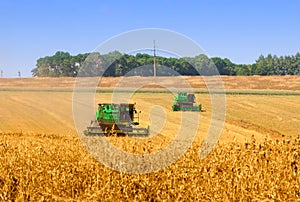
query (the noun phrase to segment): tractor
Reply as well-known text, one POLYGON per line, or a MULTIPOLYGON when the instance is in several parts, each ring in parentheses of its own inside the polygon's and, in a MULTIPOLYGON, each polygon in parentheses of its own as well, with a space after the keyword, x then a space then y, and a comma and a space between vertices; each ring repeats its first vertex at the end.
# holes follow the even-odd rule
POLYGON ((146 128, 138 128, 137 125, 139 125, 139 112, 136 111, 135 104, 119 103, 121 104, 107 103, 99 103, 96 112, 96 120, 92 120, 91 123, 84 132, 84 134, 89 136, 96 135, 103 135, 108 136, 113 135, 144 136, 149 136, 149 126, 146 128))
POLYGON ((173 111, 201 111, 202 107, 202 105, 194 105, 195 101, 195 95, 193 94, 188 94, 184 92, 179 92, 174 98, 174 100, 172 108, 173 111))

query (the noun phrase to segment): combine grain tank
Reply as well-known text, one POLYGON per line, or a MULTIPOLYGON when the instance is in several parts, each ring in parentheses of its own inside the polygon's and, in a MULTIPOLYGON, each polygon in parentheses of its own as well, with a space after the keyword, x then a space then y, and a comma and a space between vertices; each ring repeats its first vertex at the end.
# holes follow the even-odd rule
POLYGON ((195 95, 193 94, 188 94, 183 92, 179 92, 174 98, 174 102, 172 108, 173 111, 201 111, 202 106, 201 105, 194 105, 195 101, 195 95))
POLYGON ((119 104, 107 103, 100 103, 96 112, 96 120, 91 122, 91 123, 84 132, 85 135, 124 135, 141 136, 145 136, 149 135, 149 126, 146 128, 140 128, 136 126, 139 125, 139 113, 135 108, 135 104, 131 104, 123 103, 119 104))

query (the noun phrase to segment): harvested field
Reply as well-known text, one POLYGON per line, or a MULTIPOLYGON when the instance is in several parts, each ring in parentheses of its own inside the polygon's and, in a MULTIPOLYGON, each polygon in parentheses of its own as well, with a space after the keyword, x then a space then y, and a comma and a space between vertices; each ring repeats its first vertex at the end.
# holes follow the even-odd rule
MULTIPOLYGON (((217 201, 252 200, 258 201, 267 200, 285 200, 295 201, 300 199, 299 185, 300 139, 300 96, 296 94, 285 95, 285 93, 273 95, 267 93, 257 94, 245 94, 235 93, 226 95, 226 121, 218 145, 205 159, 199 160, 199 153, 211 121, 211 102, 209 94, 196 94, 197 102, 204 106, 205 112, 200 112, 200 121, 195 140, 187 153, 170 166, 157 172, 139 175, 120 173, 109 168, 93 159, 85 149, 76 132, 72 112, 72 92, 61 90, 74 87, 74 78, 32 78, 28 79, 0 79, 0 201, 73 201, 124 200, 130 201, 161 200, 176 201, 187 200, 217 201), (39 88, 38 92, 28 88, 39 88)), ((171 111, 173 95, 169 93, 159 93, 151 92, 136 93, 131 99, 141 111, 141 126, 155 124, 149 115, 154 106, 159 106, 168 120, 162 130, 153 138, 112 137, 108 138, 112 144, 124 151, 137 154, 149 154, 165 148, 173 139, 179 129, 181 113, 175 113, 171 111)), ((296 92, 300 90, 300 77, 222 77, 227 89, 243 92, 249 90, 260 90, 267 92, 274 90, 296 92)), ((111 93, 98 92, 96 96, 96 101, 107 102, 111 101, 111 93)), ((113 87, 119 78, 105 78, 104 86, 113 87)), ((190 77, 186 79, 201 90, 203 82, 197 83, 199 78, 190 77)), ((168 80, 168 85, 177 82, 168 80)))
MULTIPOLYGON (((300 76, 221 76, 221 78, 224 83, 225 89, 232 90, 241 90, 239 89, 248 90, 281 90, 300 91, 300 76)), ((7 88, 73 88, 75 83, 76 78, 8 78, 0 78, 0 89, 7 88)), ((184 76, 182 77, 157 77, 156 79, 167 86, 179 86, 181 78, 182 78, 190 84, 192 88, 199 89, 206 89, 206 85, 204 80, 202 77, 192 76, 184 76)), ((124 78, 122 77, 102 77, 98 87, 105 88, 110 88, 115 87, 118 82, 124 78)), ((127 77, 126 79, 128 83, 127 87, 134 87, 141 83, 152 83, 153 78, 149 77, 127 77)), ((90 78, 79 78, 80 83, 85 83, 86 87, 91 87, 90 78)), ((213 76, 209 77, 205 77, 206 82, 213 82, 218 77, 213 76)), ((154 86, 149 86, 145 86, 145 88, 154 86)))

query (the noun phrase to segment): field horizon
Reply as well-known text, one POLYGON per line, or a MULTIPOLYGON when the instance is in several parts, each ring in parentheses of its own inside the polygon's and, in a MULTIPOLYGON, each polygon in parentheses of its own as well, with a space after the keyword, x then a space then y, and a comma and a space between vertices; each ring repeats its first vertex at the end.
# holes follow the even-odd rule
MULTIPOLYGON (((155 77, 156 81, 166 85, 167 86, 180 86, 181 79, 186 80, 193 89, 207 89, 205 82, 214 82, 217 78, 221 79, 224 85, 224 89, 229 90, 277 90, 300 91, 300 76, 294 76, 289 75, 285 76, 203 76, 205 77, 197 76, 164 77, 155 77)), ((18 78, 0 78, 0 89, 19 88, 68 88, 74 88, 76 81, 85 84, 84 87, 113 88, 123 79, 126 79, 126 87, 133 87, 140 82, 145 83, 150 83, 142 88, 159 88, 158 86, 152 85, 154 77, 147 77, 133 76, 131 77, 61 77, 58 78, 54 77, 40 77, 18 78), (98 86, 94 86, 89 80, 95 80, 95 78, 99 80, 98 86)))

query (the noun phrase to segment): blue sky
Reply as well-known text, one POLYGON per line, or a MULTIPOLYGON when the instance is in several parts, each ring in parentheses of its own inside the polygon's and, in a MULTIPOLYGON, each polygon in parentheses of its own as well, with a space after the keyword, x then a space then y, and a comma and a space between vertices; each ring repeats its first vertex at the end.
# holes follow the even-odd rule
POLYGON ((85 53, 93 50, 105 41, 124 32, 136 29, 149 28, 161 28, 177 32, 186 36, 193 40, 202 47, 209 56, 215 56, 226 57, 236 63, 253 63, 262 54, 290 55, 300 52, 300 1, 296 0, 239 0, 218 0, 173 1, 169 0, 151 1, 109 1, 92 0, 88 1, 78 0, 26 0, 2 0, 0 4, 0 68, 3 72, 3 77, 17 77, 19 70, 23 77, 31 77, 31 71, 35 66, 37 58, 53 55, 57 51, 66 51, 72 54, 85 53))

